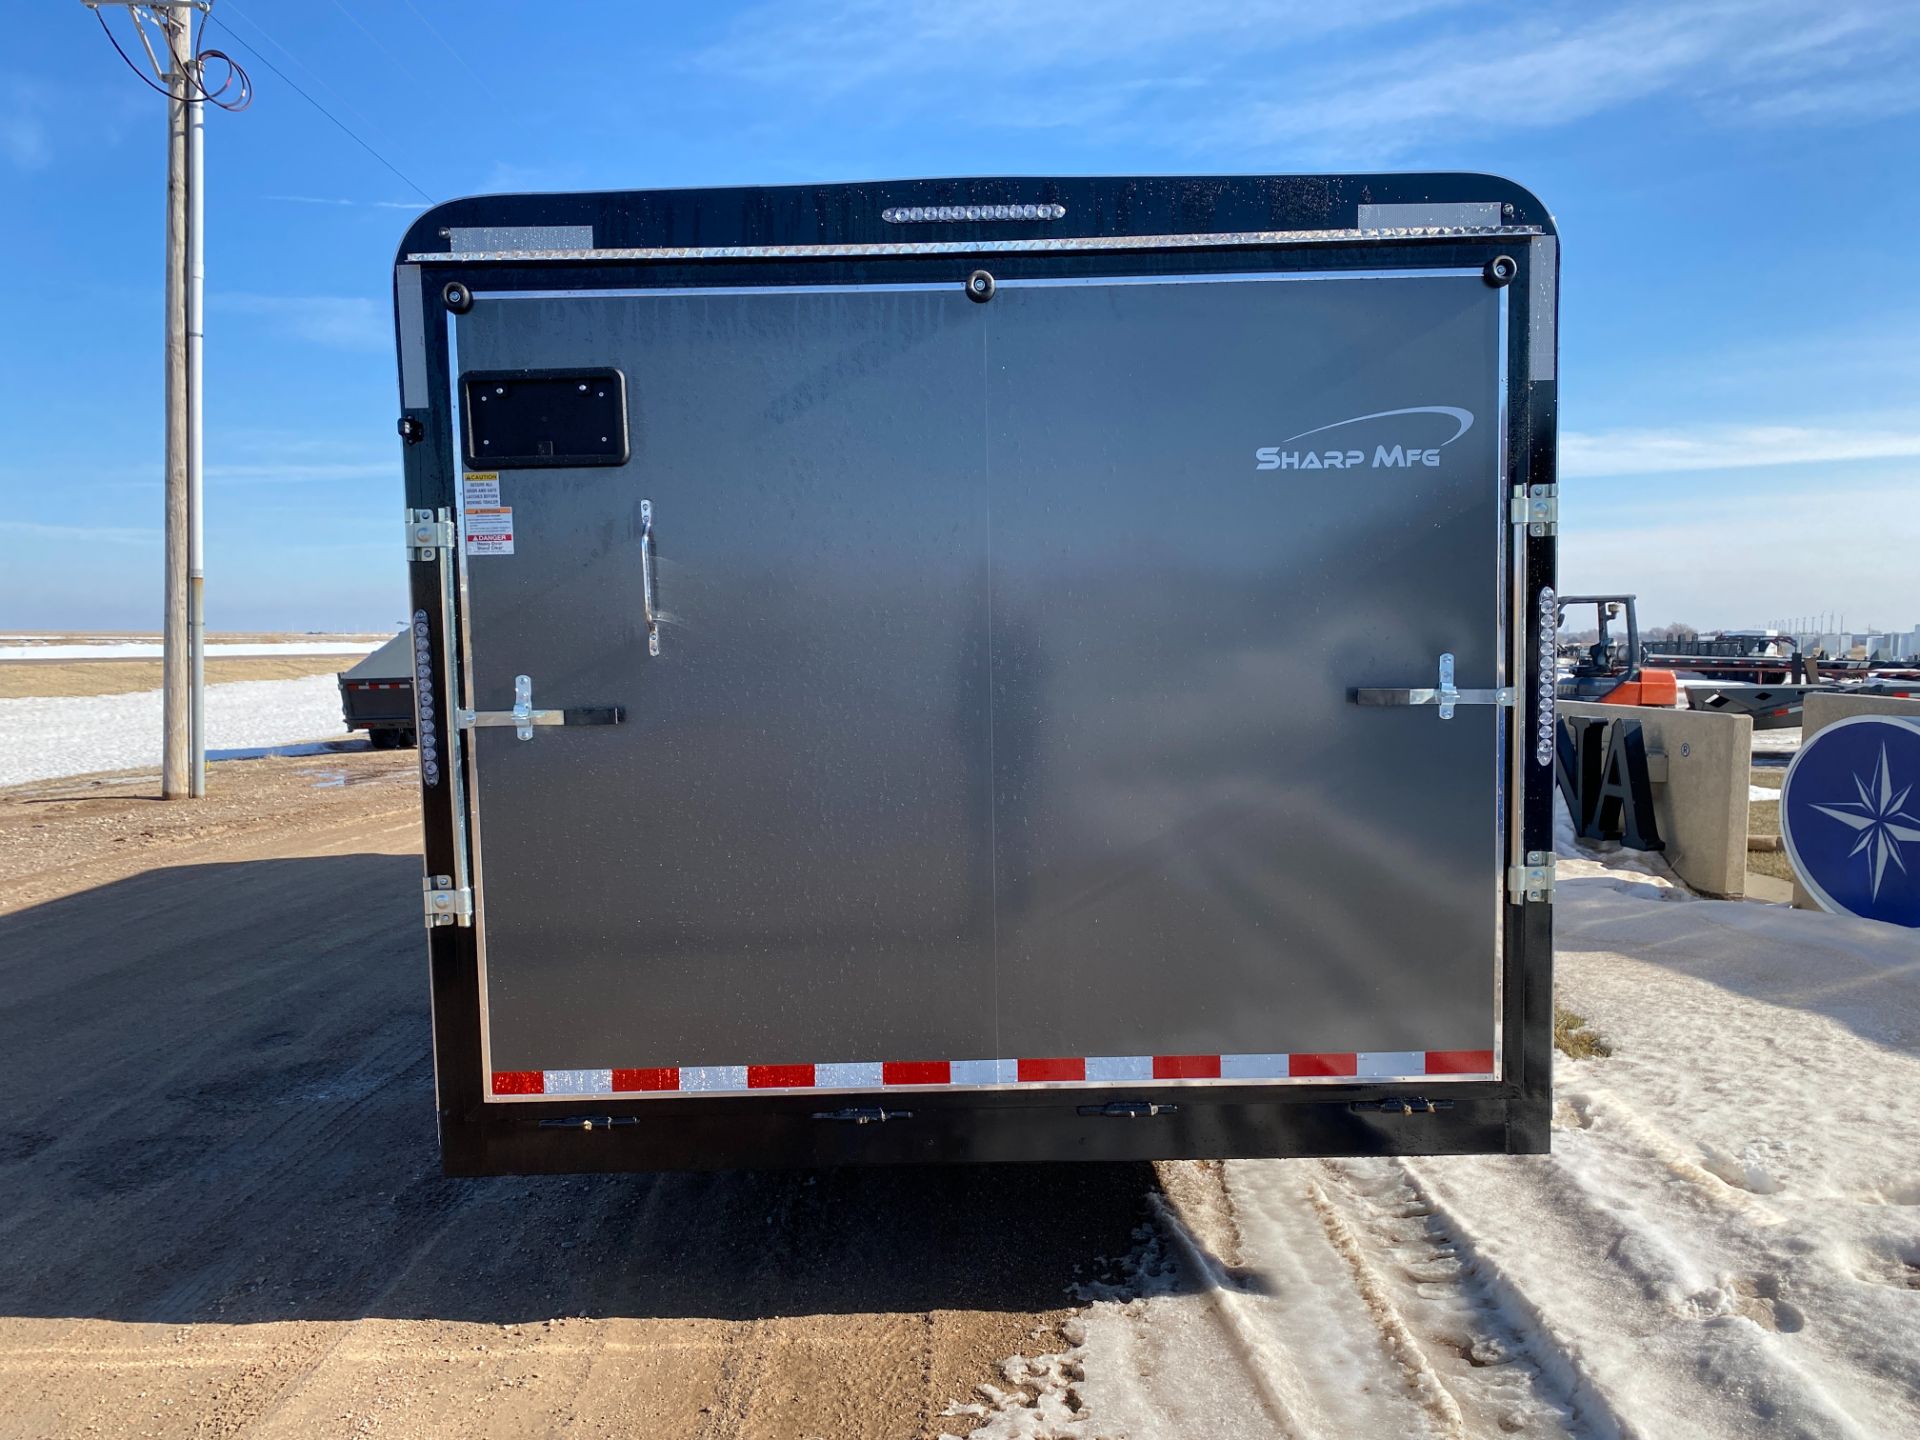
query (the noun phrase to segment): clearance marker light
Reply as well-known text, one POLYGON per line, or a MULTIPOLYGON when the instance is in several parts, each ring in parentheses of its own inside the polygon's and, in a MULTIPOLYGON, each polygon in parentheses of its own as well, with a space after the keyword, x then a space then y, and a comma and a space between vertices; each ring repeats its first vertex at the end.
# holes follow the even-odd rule
POLYGON ((888 207, 881 214, 885 222, 893 224, 982 221, 1055 220, 1064 218, 1066 211, 1063 205, 1048 203, 1044 204, 997 204, 983 205, 888 207))

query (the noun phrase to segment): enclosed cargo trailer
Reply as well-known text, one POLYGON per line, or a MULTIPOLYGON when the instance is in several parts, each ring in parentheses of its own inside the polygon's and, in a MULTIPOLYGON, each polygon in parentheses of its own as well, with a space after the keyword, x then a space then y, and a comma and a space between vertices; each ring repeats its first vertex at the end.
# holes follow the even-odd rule
POLYGON ((989 180, 466 198, 424 214, 401 245, 395 282, 437 1092, 444 1167, 460 1174, 788 1164, 1545 1150, 1550 1106, 1557 239, 1543 205, 1510 181, 1471 175, 989 180))

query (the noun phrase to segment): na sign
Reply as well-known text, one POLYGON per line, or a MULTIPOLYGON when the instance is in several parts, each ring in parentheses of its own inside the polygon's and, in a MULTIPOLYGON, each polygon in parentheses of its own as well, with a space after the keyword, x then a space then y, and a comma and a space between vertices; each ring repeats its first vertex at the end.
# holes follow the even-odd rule
POLYGON ((1824 910, 1920 928, 1920 721, 1899 716, 1852 716, 1820 730, 1806 742, 1790 766, 1783 785, 1780 812, 1783 842, 1797 876, 1824 910))

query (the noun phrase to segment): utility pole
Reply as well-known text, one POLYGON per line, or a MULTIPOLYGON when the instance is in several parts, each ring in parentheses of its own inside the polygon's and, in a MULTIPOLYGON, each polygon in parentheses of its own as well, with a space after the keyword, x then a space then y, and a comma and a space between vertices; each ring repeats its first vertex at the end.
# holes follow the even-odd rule
POLYGON ((167 99, 167 177, 165 219, 164 375, 165 379, 164 556, 162 647, 162 795, 165 800, 206 795, 204 687, 203 353, 204 323, 204 119, 207 104, 238 111, 250 104, 251 84, 243 69, 221 51, 199 48, 194 38, 194 12, 210 13, 213 0, 145 0, 123 4, 159 83, 151 81, 114 35, 100 9, 119 8, 123 0, 83 0, 127 66, 167 99), (218 89, 208 91, 205 68, 208 58, 224 63, 228 70, 218 89), (156 50, 145 26, 156 22, 164 56, 156 50))
POLYGON ((188 582, 191 522, 188 475, 189 378, 187 353, 190 148, 191 75, 191 9, 184 6, 155 7, 167 53, 168 129, 165 247, 165 438, 162 799, 177 799, 191 795, 192 667, 188 649, 188 582))

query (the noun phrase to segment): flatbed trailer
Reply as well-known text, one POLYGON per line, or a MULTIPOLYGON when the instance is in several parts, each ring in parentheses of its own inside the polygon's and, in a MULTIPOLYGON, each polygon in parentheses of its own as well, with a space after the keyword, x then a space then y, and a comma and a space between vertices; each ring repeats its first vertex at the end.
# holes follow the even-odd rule
POLYGON ((1542 203, 1510 181, 1476 175, 943 180, 458 199, 422 215, 399 247, 395 294, 437 1099, 444 1169, 457 1174, 896 1162, 1545 1151, 1550 1113, 1557 235, 1542 203))

